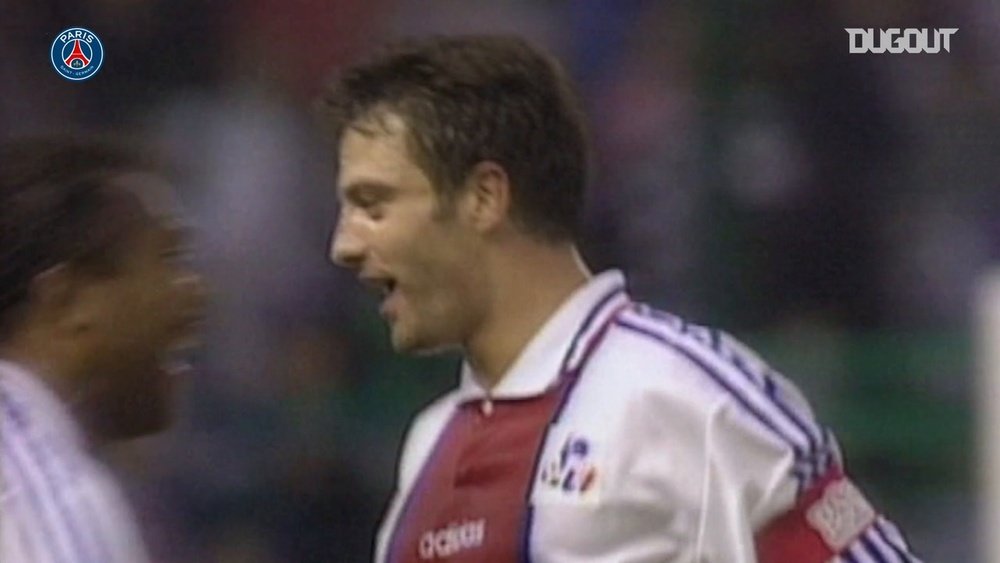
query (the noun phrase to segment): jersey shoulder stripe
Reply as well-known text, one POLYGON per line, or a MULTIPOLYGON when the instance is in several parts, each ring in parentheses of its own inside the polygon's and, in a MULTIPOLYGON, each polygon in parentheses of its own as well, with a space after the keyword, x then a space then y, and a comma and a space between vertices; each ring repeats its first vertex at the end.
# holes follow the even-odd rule
POLYGON ((797 390, 789 389, 790 385, 756 358, 744 356, 744 351, 729 344, 734 340, 718 331, 686 322, 675 316, 655 311, 642 305, 631 308, 618 317, 615 322, 618 327, 651 340, 686 360, 695 368, 695 372, 707 378, 741 410, 752 417, 760 426, 787 445, 794 454, 796 462, 794 470, 801 491, 809 486, 835 463, 839 462, 839 454, 831 433, 816 423, 804 400, 788 401, 785 396, 790 391, 797 396, 797 390))

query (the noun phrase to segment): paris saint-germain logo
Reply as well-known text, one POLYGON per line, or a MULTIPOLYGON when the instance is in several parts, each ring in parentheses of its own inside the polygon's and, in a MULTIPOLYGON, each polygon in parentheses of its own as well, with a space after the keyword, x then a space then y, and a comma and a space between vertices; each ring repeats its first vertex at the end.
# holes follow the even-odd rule
POLYGON ((66 30, 57 35, 51 46, 50 55, 52 65, 59 74, 68 80, 81 81, 92 77, 100 69, 104 56, 103 46, 97 36, 89 30, 78 27, 74 27, 66 30))

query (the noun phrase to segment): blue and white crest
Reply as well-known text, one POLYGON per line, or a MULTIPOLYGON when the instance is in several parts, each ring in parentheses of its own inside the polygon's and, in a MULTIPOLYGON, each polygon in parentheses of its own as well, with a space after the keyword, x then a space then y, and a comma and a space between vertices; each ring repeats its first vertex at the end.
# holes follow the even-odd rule
POLYGON ((66 30, 57 35, 52 44, 50 51, 50 58, 54 68, 64 78, 74 81, 81 81, 92 77, 99 69, 103 63, 104 53, 102 44, 97 36, 85 28, 75 27, 66 30))

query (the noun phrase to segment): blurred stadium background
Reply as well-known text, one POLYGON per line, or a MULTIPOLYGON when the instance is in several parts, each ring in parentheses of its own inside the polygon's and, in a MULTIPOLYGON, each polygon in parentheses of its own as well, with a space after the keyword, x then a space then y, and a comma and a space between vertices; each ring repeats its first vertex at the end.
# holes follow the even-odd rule
POLYGON ((115 451, 115 462, 137 504, 158 562, 365 562, 376 521, 391 487, 397 444, 413 411, 452 384, 456 358, 416 360, 392 356, 370 298, 324 260, 334 213, 331 155, 310 116, 310 103, 331 71, 388 38, 434 32, 517 32, 557 52, 578 80, 591 118, 597 158, 584 252, 595 266, 623 266, 638 297, 701 322, 721 326, 753 344, 802 387, 841 439, 850 469, 879 506, 900 523, 926 561, 976 561, 975 405, 971 293, 976 278, 1000 257, 1000 5, 991 0, 864 1, 718 0, 667 2, 639 0, 520 1, 326 0, 0 0, 0 135, 57 131, 125 132, 147 139, 167 155, 197 231, 198 259, 215 292, 200 374, 189 383, 175 430, 115 451), (845 27, 958 27, 950 52, 933 55, 849 55, 845 27), (47 56, 55 34, 70 26, 87 27, 103 40, 106 62, 94 79, 74 84, 55 75, 47 56))

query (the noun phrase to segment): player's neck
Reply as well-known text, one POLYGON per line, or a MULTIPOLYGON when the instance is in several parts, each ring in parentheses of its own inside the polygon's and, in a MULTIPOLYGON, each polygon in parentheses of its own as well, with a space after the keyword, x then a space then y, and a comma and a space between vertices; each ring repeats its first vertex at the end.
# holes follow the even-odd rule
POLYGON ((94 371, 88 368, 83 360, 85 352, 79 343, 60 338, 57 334, 43 329, 34 328, 22 332, 0 346, 0 358, 16 364, 41 381, 69 409, 76 421, 81 427, 88 448, 96 448, 103 445, 103 440, 99 433, 95 432, 92 417, 94 413, 87 403, 88 392, 93 391, 92 378, 87 376, 94 371))
POLYGON ((72 363, 69 359, 72 351, 61 340, 42 330, 30 328, 14 334, 0 346, 0 358, 18 365, 39 379, 65 403, 71 404, 79 393, 72 383, 78 379, 71 368, 72 363))
POLYGON ((481 378, 483 384, 491 388, 497 384, 534 336, 574 291, 586 283, 590 275, 574 247, 568 244, 559 246, 535 246, 504 254, 494 261, 493 270, 496 283, 489 313, 481 327, 465 345, 466 359, 481 378))

